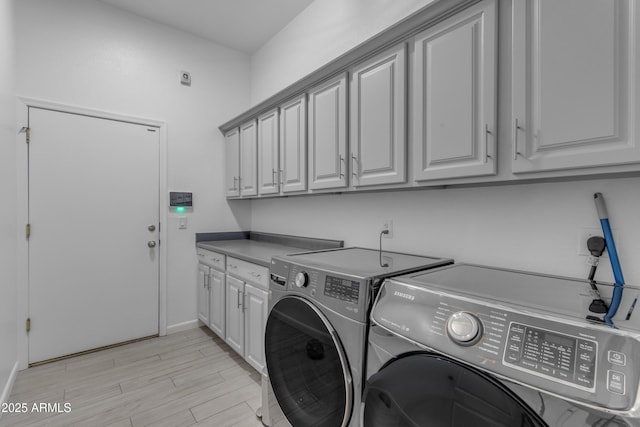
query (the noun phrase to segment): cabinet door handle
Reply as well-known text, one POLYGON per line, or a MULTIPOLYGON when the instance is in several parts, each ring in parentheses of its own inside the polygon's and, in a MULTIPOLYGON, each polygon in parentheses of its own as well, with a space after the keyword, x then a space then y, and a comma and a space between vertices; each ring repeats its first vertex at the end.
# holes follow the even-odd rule
POLYGON ((240 303, 241 295, 243 295, 243 293, 238 290, 237 297, 237 308, 240 308, 241 306, 241 301, 240 303))
POLYGON ((352 176, 358 178, 358 164, 357 157, 352 154, 351 156, 352 158, 352 176))
POLYGON ((276 172, 275 169, 272 169, 272 186, 275 187, 275 176, 276 172))
POLYGON ((284 184, 284 169, 279 169, 279 182, 280 186, 283 186, 284 184))
POLYGON ((487 163, 489 157, 490 159, 491 157, 489 154, 489 146, 488 139, 491 132, 488 127, 488 124, 485 124, 485 163, 487 163))
POLYGON ((522 128, 519 124, 517 117, 515 120, 514 134, 513 143, 513 160, 517 160, 519 154, 521 154, 518 150, 518 131, 522 129, 522 128))
POLYGON ((342 171, 342 166, 345 161, 344 157, 341 154, 339 157, 339 178, 344 178, 344 175, 342 171))
POLYGON ((234 191, 237 190, 237 186, 236 182, 238 181, 238 177, 234 176, 233 178, 234 182, 233 189, 234 191))
POLYGON ((246 306, 245 299, 246 295, 244 292, 242 295, 242 310, 243 312, 246 310, 246 306))

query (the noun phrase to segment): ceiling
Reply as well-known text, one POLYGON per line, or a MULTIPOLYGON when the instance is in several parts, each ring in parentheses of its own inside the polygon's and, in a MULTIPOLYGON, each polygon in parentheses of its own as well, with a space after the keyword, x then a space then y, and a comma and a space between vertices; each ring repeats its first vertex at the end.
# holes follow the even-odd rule
POLYGON ((143 17, 196 35, 217 43, 251 54, 257 50, 312 2, 314 0, 98 0, 143 17))

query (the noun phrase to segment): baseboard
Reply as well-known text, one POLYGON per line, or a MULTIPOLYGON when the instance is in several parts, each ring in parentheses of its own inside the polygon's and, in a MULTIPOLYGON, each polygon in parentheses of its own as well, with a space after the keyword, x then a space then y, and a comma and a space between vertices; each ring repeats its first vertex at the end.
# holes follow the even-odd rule
POLYGON ((197 328, 199 327, 199 320, 195 320, 189 321, 167 326, 167 335, 168 335, 179 332, 197 328))
MULTIPOLYGON (((0 407, 3 404, 8 402, 11 394, 12 389, 16 379, 18 371, 19 363, 20 362, 16 361, 11 372, 6 384, 5 385, 2 393, 0 396, 0 407)), ((2 416, 2 411, 0 411, 0 419, 2 416)))

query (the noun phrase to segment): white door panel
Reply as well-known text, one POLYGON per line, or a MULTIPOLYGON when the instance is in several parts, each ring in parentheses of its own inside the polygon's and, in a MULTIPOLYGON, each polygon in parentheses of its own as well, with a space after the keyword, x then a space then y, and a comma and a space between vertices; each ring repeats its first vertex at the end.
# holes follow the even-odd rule
POLYGON ((32 323, 29 339, 29 362, 35 362, 158 333, 159 269, 159 129, 147 126, 35 108, 29 108, 31 139, 29 146, 29 219, 32 229, 29 245, 29 313, 32 323), (155 247, 149 247, 147 242, 155 242, 155 247))

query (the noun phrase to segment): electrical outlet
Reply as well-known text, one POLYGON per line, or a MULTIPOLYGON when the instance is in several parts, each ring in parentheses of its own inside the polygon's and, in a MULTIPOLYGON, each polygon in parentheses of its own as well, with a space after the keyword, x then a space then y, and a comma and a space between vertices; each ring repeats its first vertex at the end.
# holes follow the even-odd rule
POLYGON ((383 222, 382 231, 387 230, 388 232, 387 234, 383 234, 383 237, 389 238, 393 238, 393 221, 391 220, 384 220, 383 222))
POLYGON ((590 254, 587 248, 587 241, 590 237, 597 236, 603 236, 602 229, 597 227, 583 227, 578 231, 577 238, 577 254, 580 256, 586 256, 590 255, 590 254))

